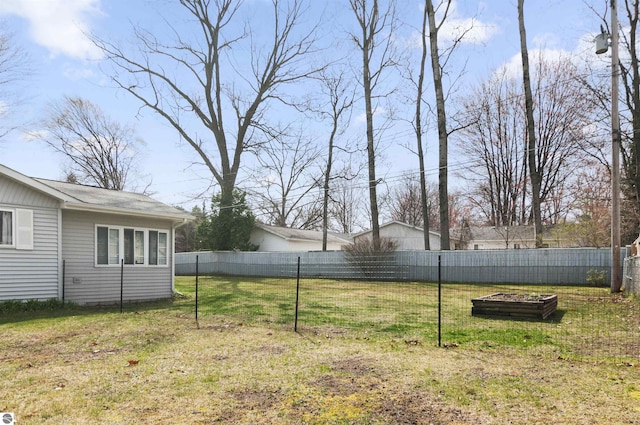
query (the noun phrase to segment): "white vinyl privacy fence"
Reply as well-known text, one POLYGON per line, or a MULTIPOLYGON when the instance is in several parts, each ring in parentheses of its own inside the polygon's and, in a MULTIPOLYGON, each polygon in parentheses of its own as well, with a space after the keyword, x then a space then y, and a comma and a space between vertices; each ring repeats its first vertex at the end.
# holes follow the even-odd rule
MULTIPOLYGON (((296 275, 298 261, 300 257, 300 276, 340 279, 375 279, 437 282, 440 262, 442 280, 446 282, 547 284, 560 285, 564 284, 587 285, 587 273, 592 270, 606 272, 606 283, 610 284, 611 251, 607 248, 581 248, 577 249, 540 249, 457 251, 407 251, 397 252, 381 260, 371 260, 379 266, 380 274, 373 275, 361 265, 348 261, 343 251, 323 252, 209 252, 177 253, 175 257, 176 275, 195 275, 197 260, 199 274, 216 274, 268 277, 290 277, 296 275)), ((623 249, 622 260, 627 255, 623 249)))

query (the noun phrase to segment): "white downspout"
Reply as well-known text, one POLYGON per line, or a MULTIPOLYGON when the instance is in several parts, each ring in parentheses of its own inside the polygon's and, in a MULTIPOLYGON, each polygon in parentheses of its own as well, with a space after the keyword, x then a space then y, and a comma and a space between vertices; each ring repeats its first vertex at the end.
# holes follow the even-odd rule
POLYGON ((172 297, 175 292, 175 287, 175 231, 177 227, 187 222, 187 219, 184 218, 182 222, 174 222, 172 225, 172 233, 171 240, 172 238, 171 248, 172 246, 171 253, 171 289, 172 297))
POLYGON ((63 280, 64 271, 63 268, 63 258, 62 235, 62 210, 65 203, 61 201, 57 211, 58 218, 57 229, 57 237, 58 277, 58 299, 60 302, 63 298, 64 283, 63 280))

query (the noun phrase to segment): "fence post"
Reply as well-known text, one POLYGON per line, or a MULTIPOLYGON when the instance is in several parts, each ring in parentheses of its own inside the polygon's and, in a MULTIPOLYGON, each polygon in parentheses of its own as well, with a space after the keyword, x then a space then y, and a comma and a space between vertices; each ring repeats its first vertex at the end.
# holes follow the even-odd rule
POLYGON ((200 256, 196 255, 196 265, 195 276, 196 274, 195 283, 195 318, 197 324, 198 322, 198 303, 199 281, 199 257, 200 256))
POLYGON ((298 257, 297 262, 297 275, 296 290, 295 311, 294 328, 294 332, 297 332, 298 316, 299 302, 299 298, 300 276, 300 257, 298 257))
POLYGON ((441 278, 441 255, 438 255, 438 347, 441 347, 441 311, 442 307, 441 296, 441 285, 442 287, 441 278))
POLYGON ((121 259, 121 264, 120 283, 120 312, 123 313, 123 279, 124 263, 124 259, 121 259))

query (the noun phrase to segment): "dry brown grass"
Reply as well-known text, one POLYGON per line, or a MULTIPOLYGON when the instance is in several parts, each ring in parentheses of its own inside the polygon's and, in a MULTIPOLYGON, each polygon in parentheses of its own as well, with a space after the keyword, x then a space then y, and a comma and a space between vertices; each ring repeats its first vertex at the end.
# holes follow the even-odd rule
POLYGON ((563 358, 550 352, 517 348, 436 348, 429 342, 324 330, 297 334, 283 327, 249 326, 214 316, 204 317, 198 330, 192 318, 175 309, 151 309, 123 314, 103 312, 65 317, 6 321, 1 325, 0 358, 0 411, 15 412, 19 424, 168 424, 565 424, 640 424, 640 369, 637 364, 563 358))

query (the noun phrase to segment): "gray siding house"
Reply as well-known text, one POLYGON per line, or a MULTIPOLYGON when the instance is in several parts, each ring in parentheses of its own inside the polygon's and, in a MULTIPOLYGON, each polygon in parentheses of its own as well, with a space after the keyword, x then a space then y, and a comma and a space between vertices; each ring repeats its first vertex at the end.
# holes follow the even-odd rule
POLYGON ((188 214, 143 195, 28 177, 0 164, 0 300, 17 300, 62 298, 82 304, 114 303, 120 300, 121 270, 123 277, 124 301, 143 301, 171 297, 173 291, 175 227, 191 218, 188 214))

